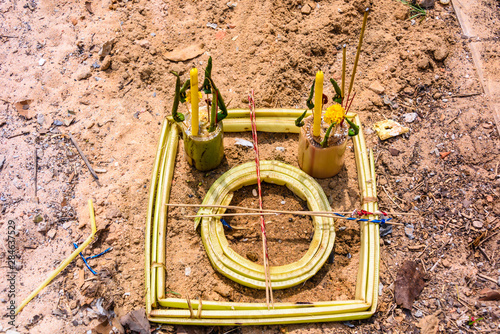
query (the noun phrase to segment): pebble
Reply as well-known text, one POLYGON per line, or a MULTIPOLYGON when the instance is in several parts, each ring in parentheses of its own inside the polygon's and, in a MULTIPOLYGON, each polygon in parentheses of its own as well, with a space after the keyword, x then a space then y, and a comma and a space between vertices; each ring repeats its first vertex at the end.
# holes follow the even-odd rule
POLYGON ((414 315, 415 317, 419 318, 423 317, 423 314, 421 310, 417 310, 414 315))
POLYGON ((283 147, 276 147, 276 150, 281 152, 285 152, 285 148, 283 147))
POLYGON ((257 262, 258 260, 258 255, 254 252, 247 252, 246 256, 249 260, 253 262, 257 262))
POLYGON ((448 57, 449 53, 448 49, 446 47, 442 46, 435 50, 433 55, 435 60, 441 62, 445 60, 448 57))
POLYGON ((223 297, 227 297, 226 298, 230 296, 230 291, 229 287, 228 287, 224 285, 219 285, 214 288, 214 291, 223 297))
POLYGON ((472 225, 474 226, 472 227, 479 229, 483 227, 483 222, 479 221, 473 221, 472 225))
POLYGON ((258 194, 256 189, 252 189, 252 195, 255 197, 257 197, 258 194))
POLYGON ((153 37, 157 36, 156 35, 153 31, 150 35, 153 37))
POLYGON ((235 140, 235 144, 240 146, 249 147, 247 148, 252 148, 254 147, 253 143, 247 140, 239 138, 236 138, 235 140))
POLYGON ((440 0, 440 3, 444 5, 448 5, 450 1, 451 0, 440 0))
POLYGON ((311 13, 312 9, 310 5, 308 4, 304 5, 301 9, 301 13, 307 15, 309 15, 311 13))
POLYGON ((403 118, 406 123, 410 123, 414 122, 418 115, 417 113, 413 112, 411 113, 407 113, 403 115, 403 118))
POLYGON ((384 287, 383 283, 380 282, 379 284, 379 288, 378 290, 379 296, 382 296, 383 292, 383 287, 384 287))
POLYGON ((427 70, 425 69, 429 68, 430 63, 428 58, 425 56, 420 59, 419 59, 417 63, 417 67, 421 70, 427 70))
POLYGON ((380 95, 384 93, 385 89, 379 81, 375 81, 370 84, 369 89, 376 93, 380 95))
POLYGON ((287 202, 284 200, 282 200, 281 203, 283 205, 287 202))
POLYGON ((94 171, 97 173, 106 173, 107 171, 106 169, 102 168, 94 168, 94 171))
POLYGON ((51 229, 51 230, 47 232, 47 236, 51 239, 53 239, 55 237, 56 233, 57 233, 55 229, 51 229))
POLYGON ((90 77, 91 76, 91 72, 89 68, 85 67, 84 67, 77 71, 75 78, 78 80, 78 81, 86 79, 90 77))
POLYGON ((407 224, 404 229, 405 231, 406 236, 410 239, 414 239, 414 235, 413 234, 414 228, 413 224, 407 224))
POLYGON ((186 266, 185 269, 185 276, 190 276, 191 272, 191 268, 188 266, 186 266))
POLYGON ((110 68, 111 64, 111 57, 108 55, 107 55, 102 62, 101 67, 101 71, 104 71, 110 68))
POLYGON ((42 66, 46 63, 46 60, 42 58, 39 60, 39 65, 42 66))
POLYGON ((207 27, 214 29, 217 29, 217 24, 215 23, 209 23, 211 22, 207 23, 207 27))

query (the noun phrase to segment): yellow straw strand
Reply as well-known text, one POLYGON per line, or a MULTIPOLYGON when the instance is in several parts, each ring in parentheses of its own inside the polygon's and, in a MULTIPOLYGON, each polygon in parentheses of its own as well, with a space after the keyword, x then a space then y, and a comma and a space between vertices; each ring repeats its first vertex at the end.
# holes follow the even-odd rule
POLYGON ((346 44, 344 44, 343 46, 343 50, 342 69, 342 85, 341 94, 342 102, 343 102, 345 95, 345 83, 346 65, 346 44))
POLYGON ((46 286, 63 270, 69 265, 74 258, 78 256, 78 255, 93 239, 96 232, 96 226, 94 210, 92 201, 90 198, 88 202, 91 222, 91 226, 92 230, 88 238, 65 260, 51 273, 49 277, 20 304, 15 311, 16 315, 46 286))

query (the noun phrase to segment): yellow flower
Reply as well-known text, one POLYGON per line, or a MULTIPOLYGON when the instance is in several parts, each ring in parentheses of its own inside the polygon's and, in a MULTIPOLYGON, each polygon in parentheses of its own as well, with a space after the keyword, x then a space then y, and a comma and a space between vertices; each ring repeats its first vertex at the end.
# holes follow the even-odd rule
POLYGON ((345 113, 345 109, 339 104, 335 104, 329 107, 328 107, 324 115, 324 121, 330 124, 334 123, 339 124, 344 118, 345 113))
MULTIPOLYGON (((191 93, 190 91, 186 91, 187 97, 186 95, 186 99, 187 103, 191 103, 191 93)), ((198 90, 199 101, 201 101, 203 97, 201 92, 199 91, 198 90)))

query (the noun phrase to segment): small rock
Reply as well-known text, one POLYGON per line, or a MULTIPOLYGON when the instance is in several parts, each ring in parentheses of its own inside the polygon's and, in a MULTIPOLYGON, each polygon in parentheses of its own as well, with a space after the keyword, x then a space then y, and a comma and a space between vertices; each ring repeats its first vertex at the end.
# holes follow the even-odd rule
POLYGON ((451 264, 449 260, 444 259, 442 262, 442 265, 447 268, 451 267, 451 264))
POLYGON ((76 73, 76 77, 75 75, 76 80, 80 81, 86 79, 87 79, 91 76, 91 72, 90 68, 86 67, 81 67, 76 73))
POLYGON ((44 122, 44 115, 40 113, 41 114, 37 114, 37 120, 38 124, 42 126, 44 122))
POLYGON ((451 152, 440 152, 439 154, 441 158, 441 159, 445 159, 451 152))
POLYGON ((424 70, 428 69, 430 65, 430 61, 429 61, 428 57, 424 56, 418 60, 417 65, 418 69, 423 70, 424 70))
POLYGON ((186 266, 185 269, 185 276, 190 276, 191 272, 191 268, 188 266, 186 266))
POLYGON ((380 282, 379 285, 378 292, 379 296, 382 296, 383 292, 383 287, 384 287, 383 283, 380 282))
POLYGON ((94 168, 94 171, 97 173, 102 173, 100 174, 105 173, 108 171, 106 169, 102 168, 94 168))
POLYGON ((414 228, 413 224, 407 224, 404 229, 405 231, 406 236, 410 239, 414 239, 414 235, 413 234, 414 228))
POLYGON ((307 15, 309 15, 311 13, 312 9, 309 4, 304 5, 301 9, 301 13, 307 15))
POLYGON ((204 45, 202 44, 195 44, 197 45, 192 45, 186 48, 178 49, 165 53, 163 57, 166 60, 168 60, 176 62, 180 62, 192 59, 197 57, 204 53, 204 45))
POLYGON ((43 66, 46 62, 46 60, 42 58, 39 60, 39 66, 43 66))
POLYGON ((51 239, 53 239, 55 236, 57 232, 55 229, 52 229, 47 232, 47 236, 51 239))
POLYGON ((443 46, 440 47, 434 51, 433 55, 435 60, 441 62, 445 60, 448 56, 449 52, 447 48, 443 46))
POLYGON ((151 44, 148 40, 144 39, 142 40, 136 40, 135 43, 136 44, 144 48, 149 49, 149 48, 151 45, 151 44))
POLYGON ((113 39, 102 44, 101 48, 98 54, 100 58, 103 58, 110 54, 111 51, 114 43, 116 41, 113 39))
POLYGON ((402 152, 398 150, 393 148, 388 148, 389 152, 390 152, 391 156, 397 156, 402 152))
POLYGON ((220 284, 214 288, 214 291, 223 297, 225 297, 226 298, 230 296, 230 288, 224 285, 220 284))
POLYGON ((423 314, 421 310, 417 310, 414 315, 416 318, 420 318, 423 317, 423 314))
POLYGON ((39 223, 43 221, 43 216, 38 214, 38 216, 37 214, 34 218, 34 223, 39 223))
POLYGON ((111 57, 108 55, 107 55, 102 62, 101 69, 101 71, 104 71, 110 68, 111 64, 111 57))
POLYGON ((369 89, 376 93, 380 95, 384 93, 385 89, 381 84, 379 81, 375 81, 370 84, 369 89))
POLYGON ((443 94, 438 92, 434 94, 433 96, 434 100, 435 98, 436 100, 441 98, 443 94))
POLYGON ((285 148, 283 147, 276 147, 276 150, 281 152, 285 152, 285 148))
POLYGON ((252 142, 249 141, 244 139, 236 138, 235 141, 235 145, 247 147, 249 148, 253 148, 254 147, 252 142))
POLYGON ((207 23, 207 27, 214 29, 217 29, 217 24, 215 23, 209 23, 211 22, 207 23))
POLYGON ((258 260, 258 255, 254 252, 247 252, 246 256, 249 260, 253 262, 257 262, 258 260))
POLYGON ((418 6, 422 7, 420 8, 428 9, 433 8, 435 4, 435 0, 417 0, 416 2, 418 6))
POLYGON ((473 221, 472 225, 473 225, 474 228, 481 229, 483 226, 483 222, 479 221, 473 221))
POLYGON ((258 194, 256 189, 252 189, 252 195, 255 197, 257 197, 258 194))
POLYGON ((413 112, 411 113, 407 113, 403 115, 403 118, 406 123, 410 123, 414 122, 418 115, 417 113, 413 112))
POLYGON ((450 1, 451 0, 440 0, 440 3, 443 5, 448 5, 450 1))

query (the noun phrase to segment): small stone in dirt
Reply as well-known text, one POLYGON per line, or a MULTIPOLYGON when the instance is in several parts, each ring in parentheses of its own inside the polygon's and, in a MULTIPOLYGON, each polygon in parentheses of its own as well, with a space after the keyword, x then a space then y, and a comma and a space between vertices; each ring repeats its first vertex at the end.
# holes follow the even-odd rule
POLYGON ((445 259, 442 261, 442 265, 447 268, 449 268, 451 265, 450 261, 445 259))
POLYGON ((436 100, 441 98, 442 97, 442 93, 437 92, 437 94, 436 92, 433 96, 434 100, 435 98, 436 100))
POLYGON ((410 123, 414 122, 418 115, 417 113, 413 112, 411 113, 407 113, 403 115, 403 118, 406 123, 410 123))
POLYGON ((473 221, 472 225, 474 226, 472 227, 479 229, 483 227, 483 222, 479 221, 473 221))
POLYGON ((111 51, 115 40, 113 38, 112 40, 106 41, 106 42, 102 44, 101 48, 98 54, 100 58, 103 58, 110 54, 111 51))
POLYGON ((399 150, 392 148, 390 148, 388 149, 392 157, 393 156, 398 156, 401 152, 399 150))
POLYGON ((43 216, 41 215, 36 215, 34 218, 34 223, 39 223, 43 221, 43 216))
POLYGON ((428 57, 424 56, 418 60, 417 65, 418 69, 423 70, 424 70, 428 69, 430 65, 430 61, 429 61, 428 57))
POLYGON ((220 284, 214 288, 214 291, 223 297, 224 297, 226 298, 230 296, 230 291, 229 287, 228 287, 224 285, 220 284))
POLYGON ((40 113, 38 114, 37 115, 37 120, 38 124, 42 126, 44 122, 44 115, 40 113))
POLYGON ((258 194, 256 189, 252 189, 252 195, 255 197, 257 197, 258 194))
POLYGON ((148 49, 151 45, 151 44, 148 40, 144 39, 142 40, 136 40, 135 43, 136 44, 144 48, 148 49))
POLYGON ((312 9, 309 4, 304 5, 301 9, 301 13, 307 15, 309 15, 311 13, 312 9))
POLYGON ((445 159, 451 152, 441 152, 440 153, 439 152, 441 159, 445 159))
POLYGON ((83 67, 77 71, 75 76, 76 80, 80 81, 86 79, 88 79, 91 75, 91 70, 87 67, 83 67))
POLYGON ((202 44, 195 44, 197 45, 192 45, 186 48, 178 49, 176 49, 170 52, 165 53, 163 57, 164 59, 176 62, 179 62, 189 60, 197 57, 204 53, 204 45, 202 44))
POLYGON ((392 233, 393 229, 393 225, 384 224, 383 226, 381 223, 379 233, 380 231, 380 237, 382 237, 382 238, 392 233))
POLYGON ((94 168, 94 171, 97 173, 106 173, 107 171, 106 169, 102 168, 94 168))
POLYGON ((186 266, 185 269, 185 276, 190 276, 191 272, 191 268, 188 266, 186 266))
POLYGON ((423 317, 423 314, 421 310, 417 310, 414 315, 415 317, 419 318, 423 317))
POLYGON ((253 148, 254 147, 252 142, 249 141, 244 139, 236 138, 235 141, 235 145, 247 147, 249 148, 253 148))
POLYGON ((258 255, 254 252, 247 252, 246 256, 249 260, 253 262, 257 262, 258 260, 258 255))
POLYGON ((370 84, 369 89, 376 93, 380 95, 384 93, 385 89, 381 84, 379 81, 375 81, 370 84))
POLYGON ((51 239, 53 239, 55 236, 57 232, 55 229, 52 229, 47 232, 47 236, 51 239))
POLYGON ((101 67, 101 71, 104 71, 110 68, 111 64, 111 58, 109 55, 105 57, 102 63, 101 67))
POLYGON ((406 236, 410 239, 414 239, 414 235, 413 234, 414 228, 413 224, 407 224, 404 229, 405 231, 406 236))
POLYGON ((46 62, 46 60, 42 58, 39 60, 39 66, 43 66, 46 62))
POLYGON ((417 0, 416 2, 419 7, 426 9, 433 8, 435 4, 435 0, 417 0))
POLYGON ((276 150, 281 152, 285 152, 285 148, 283 147, 276 147, 276 150))
POLYGON ((440 3, 443 5, 448 5, 450 1, 451 0, 440 0, 440 3))
POLYGON ((448 49, 444 46, 442 46, 435 50, 433 55, 435 60, 440 62, 444 61, 447 57, 449 53, 448 49))

